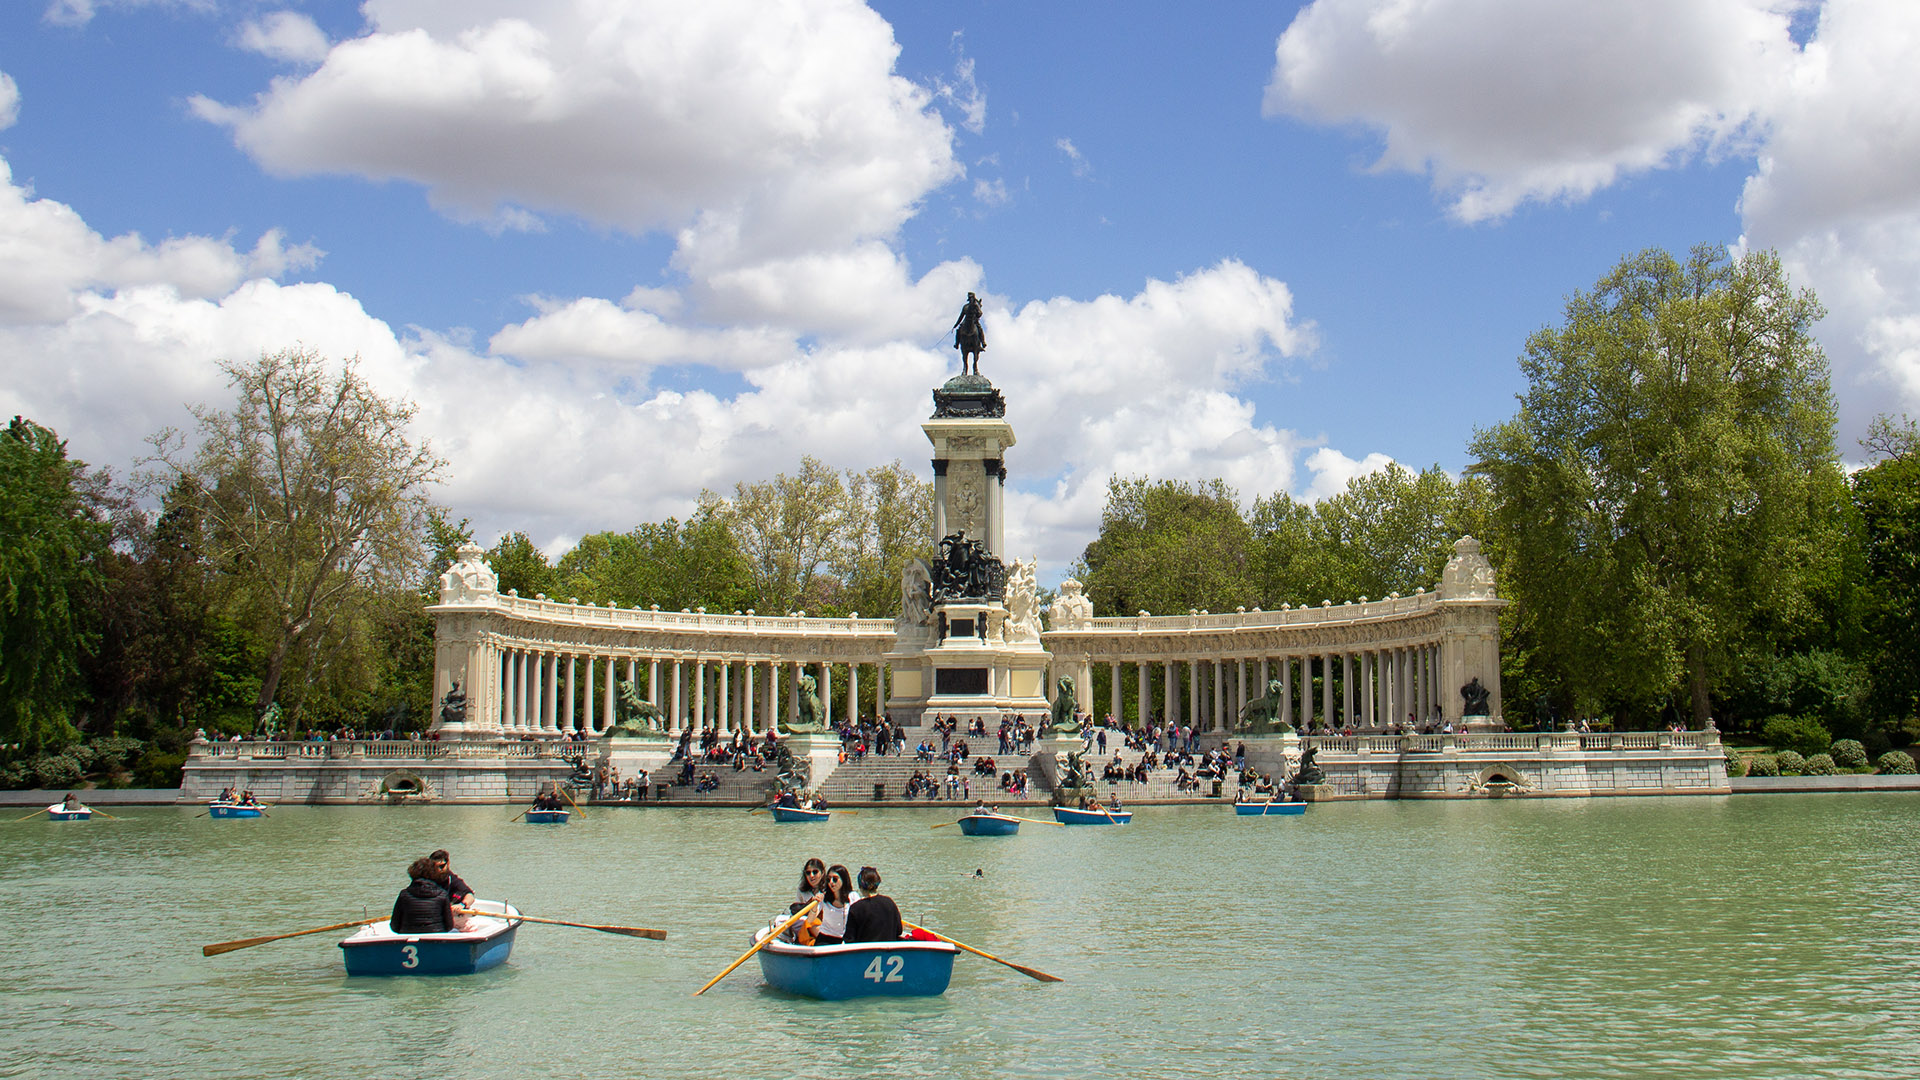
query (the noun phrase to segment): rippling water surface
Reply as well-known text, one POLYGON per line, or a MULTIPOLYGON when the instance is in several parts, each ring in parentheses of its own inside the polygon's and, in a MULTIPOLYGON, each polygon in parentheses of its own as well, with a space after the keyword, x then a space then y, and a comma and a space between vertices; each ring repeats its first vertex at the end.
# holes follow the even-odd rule
POLYGON ((507 823, 512 808, 275 808, 268 820, 214 822, 188 809, 124 809, 118 822, 0 824, 0 891, 7 913, 0 1075, 59 1078, 472 1077, 1128 1077, 1913 1077, 1920 1074, 1920 797, 1869 795, 1315 805, 1304 818, 1235 818, 1227 807, 1144 808, 1126 828, 1025 827, 1017 838, 962 838, 945 810, 868 811, 819 825, 781 825, 735 810, 595 809, 562 828, 507 823), (753 960, 699 999, 690 993, 746 949, 746 932, 784 906, 805 856, 880 868, 907 918, 1067 981, 1047 986, 964 954, 945 998, 820 1003, 766 990, 753 960), (664 927, 665 943, 526 924, 507 965, 476 977, 348 980, 332 932, 204 959, 199 945, 380 914, 390 907, 411 857, 443 845, 477 891, 547 917, 664 927))

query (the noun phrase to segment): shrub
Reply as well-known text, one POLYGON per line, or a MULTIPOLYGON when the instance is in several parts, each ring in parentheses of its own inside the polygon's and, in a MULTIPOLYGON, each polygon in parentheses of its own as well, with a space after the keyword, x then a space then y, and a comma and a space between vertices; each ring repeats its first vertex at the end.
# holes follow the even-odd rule
POLYGON ((147 751, 133 767, 132 783, 136 786, 150 788, 178 787, 181 782, 182 767, 187 755, 183 753, 168 753, 155 748, 147 751))
POLYGON ((1818 776, 1835 775, 1838 771, 1834 760, 1829 754, 1821 753, 1806 758, 1803 767, 1803 772, 1810 776, 1818 776))
POLYGON ((1774 755, 1779 770, 1779 774, 1785 776, 1803 775, 1805 767, 1805 758, 1800 754, 1791 750, 1783 750, 1774 755))
POLYGON ((1867 751, 1861 742, 1849 739, 1835 741, 1829 750, 1832 761, 1838 766, 1849 769, 1865 768, 1869 763, 1867 751))
POLYGON ((1784 715, 1777 715, 1767 720, 1762 727, 1762 737, 1770 744, 1779 749, 1793 751, 1802 755, 1825 752, 1832 742, 1831 733, 1815 719, 1809 716, 1795 717, 1784 715))
POLYGON ((1772 755, 1761 754, 1749 756, 1745 759, 1747 767, 1745 775, 1757 777, 1773 777, 1781 775, 1776 757, 1772 755))
POLYGON ((1876 763, 1877 771, 1882 774, 1897 775, 1912 775, 1916 773, 1915 760, 1903 751, 1890 751, 1881 755, 1876 763))
POLYGON ((1738 778, 1746 775, 1747 759, 1729 749, 1725 753, 1725 760, 1726 770, 1729 778, 1738 778))
POLYGON ((1864 734, 1862 741, 1864 750, 1870 760, 1876 759, 1881 755, 1893 748, 1893 741, 1887 730, 1878 726, 1869 728, 1864 734))

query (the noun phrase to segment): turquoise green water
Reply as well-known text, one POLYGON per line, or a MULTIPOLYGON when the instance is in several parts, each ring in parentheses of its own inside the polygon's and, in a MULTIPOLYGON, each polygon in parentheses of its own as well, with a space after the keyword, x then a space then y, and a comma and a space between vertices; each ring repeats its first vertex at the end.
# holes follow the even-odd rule
POLYGON ((944 811, 873 810, 820 825, 780 825, 737 811, 600 809, 559 828, 506 823, 512 808, 276 808, 269 820, 216 822, 182 809, 124 809, 118 822, 0 825, 0 894, 9 913, 0 1075, 61 1078, 370 1077, 1358 1077, 1911 1077, 1920 1074, 1920 800, 1908 794, 1677 799, 1315 805, 1304 818, 1235 818, 1228 807, 1144 808, 1126 828, 1025 827, 1016 838, 961 838, 944 811), (785 904, 804 856, 880 866, 908 918, 1067 981, 1049 986, 964 955, 945 998, 819 1003, 765 990, 753 960, 699 999, 690 993, 746 949, 746 934, 785 904), (550 917, 663 927, 665 943, 527 924, 507 966, 458 979, 346 979, 332 932, 204 959, 199 945, 384 913, 403 884, 406 860, 441 845, 480 893, 550 917))

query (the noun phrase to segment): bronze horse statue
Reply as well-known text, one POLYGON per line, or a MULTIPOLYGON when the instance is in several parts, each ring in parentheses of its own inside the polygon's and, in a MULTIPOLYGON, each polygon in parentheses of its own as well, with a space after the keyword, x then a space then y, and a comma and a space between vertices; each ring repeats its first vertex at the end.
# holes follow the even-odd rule
POLYGON ((962 375, 968 374, 968 361, 971 356, 973 374, 978 375, 979 356, 986 346, 981 304, 974 293, 969 292, 968 297, 954 325, 955 346, 962 354, 962 375))

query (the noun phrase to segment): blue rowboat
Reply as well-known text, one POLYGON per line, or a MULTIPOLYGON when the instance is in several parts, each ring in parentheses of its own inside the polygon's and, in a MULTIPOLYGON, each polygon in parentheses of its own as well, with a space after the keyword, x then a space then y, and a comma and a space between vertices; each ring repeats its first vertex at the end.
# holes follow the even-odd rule
POLYGON ((968 836, 1004 836, 1017 834, 1021 819, 1000 814, 986 813, 984 814, 973 814, 960 818, 958 822, 961 832, 968 836))
POLYGON ((1056 806, 1052 809, 1057 822, 1068 825, 1106 825, 1125 824, 1131 821, 1132 813, 1125 811, 1093 810, 1082 810, 1060 806, 1056 806))
POLYGON ((50 819, 54 821, 89 821, 93 812, 91 808, 83 806, 76 809, 66 809, 64 803, 58 803, 48 806, 46 811, 50 819))
MULTIPOLYGON (((757 953, 767 985, 782 991, 824 1001, 874 996, 937 996, 946 992, 958 948, 944 941, 901 940, 821 946, 803 946, 784 941, 772 941, 757 953)), ((754 935, 757 943, 774 929, 767 926, 754 935)))
POLYGON ((263 807, 255 805, 216 802, 210 805, 209 813, 212 818, 220 819, 227 818, 259 818, 263 816, 263 807))
POLYGON ((526 823, 535 824, 565 824, 569 819, 571 811, 563 809, 558 810, 530 810, 525 813, 526 823))
POLYGON ((770 809, 775 822, 803 822, 824 821, 828 819, 831 811, 807 809, 798 807, 787 807, 775 806, 770 809))
POLYGON ((1271 801, 1269 802, 1239 802, 1234 804, 1235 814, 1241 816, 1295 816, 1304 814, 1306 810, 1306 802, 1271 801))
POLYGON ((394 935, 387 921, 372 923, 340 942, 348 975, 466 975, 496 967, 509 957, 519 922, 517 909, 501 902, 477 900, 470 906, 489 915, 472 916, 468 931, 430 934, 394 935))

